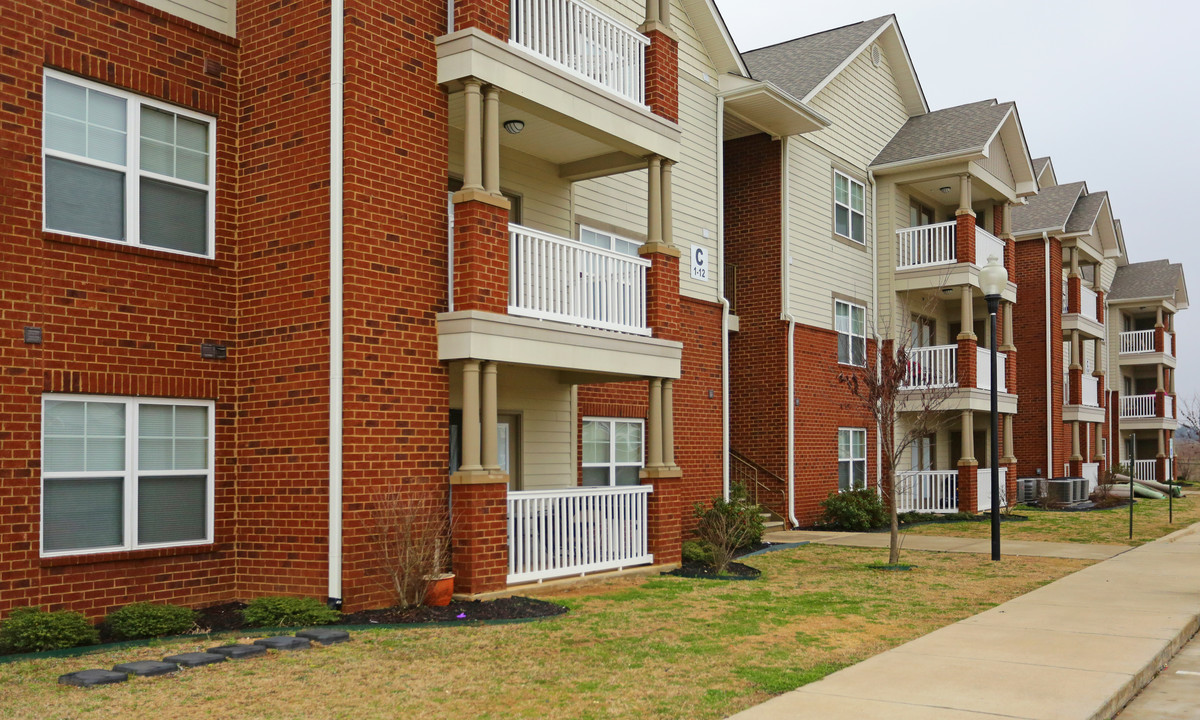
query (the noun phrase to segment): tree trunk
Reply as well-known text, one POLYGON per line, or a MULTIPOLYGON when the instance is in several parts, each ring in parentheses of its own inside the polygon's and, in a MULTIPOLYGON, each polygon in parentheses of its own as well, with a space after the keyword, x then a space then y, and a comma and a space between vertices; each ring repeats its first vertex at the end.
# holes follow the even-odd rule
POLYGON ((890 525, 890 533, 889 556, 888 564, 893 565, 897 564, 899 560, 900 550, 898 524, 898 516, 896 498, 896 478, 893 473, 891 480, 890 525))

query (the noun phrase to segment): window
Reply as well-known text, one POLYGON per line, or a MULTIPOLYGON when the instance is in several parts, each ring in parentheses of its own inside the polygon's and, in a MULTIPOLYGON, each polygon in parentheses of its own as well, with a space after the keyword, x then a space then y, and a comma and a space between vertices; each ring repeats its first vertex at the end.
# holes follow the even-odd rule
POLYGON ((41 543, 43 555, 62 555, 212 542, 213 494, 213 402, 95 396, 45 395, 43 406, 41 543))
POLYGON ((583 418, 583 457, 582 486, 639 485, 639 474, 643 461, 643 423, 641 419, 634 420, 611 418, 583 418))
POLYGON ((835 234, 865 244, 864 185, 840 173, 835 172, 835 234))
POLYGON ((838 334, 838 363, 865 366, 866 341, 865 334, 865 307, 841 301, 835 301, 835 329, 838 334))
POLYGON ((840 428, 838 432, 838 458, 839 491, 846 491, 866 488, 866 430, 858 428, 840 428))
POLYGON ((44 111, 44 224, 47 231, 212 257, 214 205, 213 189, 215 124, 211 118, 49 70, 45 76, 44 111))
POLYGON ((582 243, 592 246, 610 250, 635 257, 639 256, 640 243, 609 233, 592 229, 581 225, 579 229, 579 238, 582 243))

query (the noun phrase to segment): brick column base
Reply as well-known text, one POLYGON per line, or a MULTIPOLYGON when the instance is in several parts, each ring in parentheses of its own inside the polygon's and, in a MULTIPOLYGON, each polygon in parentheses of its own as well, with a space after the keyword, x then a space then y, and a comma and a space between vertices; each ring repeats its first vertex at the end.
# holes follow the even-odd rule
POLYGON ((682 473, 678 468, 663 469, 649 469, 641 471, 641 485, 652 485, 654 489, 648 498, 648 545, 656 564, 681 563, 682 525, 682 473))
POLYGON ((977 512, 978 500, 978 464, 959 464, 958 466, 958 507, 959 511, 973 514, 977 512))
MULTIPOLYGON (((974 212, 959 210, 956 214, 956 258, 958 263, 976 263, 976 218, 974 212)), ((969 331, 970 327, 963 329, 969 331)))
MULTIPOLYGON (((977 388, 977 373, 981 371, 977 366, 977 341, 973 339, 961 339, 957 340, 957 361, 958 382, 960 388, 977 388)), ((990 375, 990 368, 986 368, 982 370, 990 375)), ((969 327, 963 331, 970 331, 969 327)))
POLYGON ((681 340, 681 312, 679 298, 679 274, 680 252, 678 247, 658 244, 646 244, 639 249, 639 253, 651 262, 647 275, 647 305, 646 312, 647 324, 653 331, 654 337, 671 340, 681 340))
POLYGON ((1156 458, 1156 480, 1163 483, 1167 482, 1168 468, 1168 458, 1164 456, 1156 458))
POLYGON ((1082 458, 1078 460, 1072 459, 1068 461, 1068 474, 1072 477, 1082 477, 1083 472, 1082 470, 1083 462, 1082 458))
POLYGON ((507 516, 507 475, 473 476, 462 479, 457 476, 451 479, 452 489, 452 567, 455 574, 455 592, 470 594, 502 590, 507 586, 508 560, 507 516), (491 478, 503 480, 498 483, 491 478))
POLYGON ((673 122, 678 122, 679 115, 678 68, 678 41, 662 29, 648 29, 645 33, 650 42, 645 54, 645 102, 652 112, 673 122))
POLYGON ((482 193, 465 191, 455 196, 467 198, 455 203, 454 252, 454 294, 455 310, 480 310, 504 314, 508 311, 509 267, 508 201, 482 193))
POLYGON ((1014 460, 1013 462, 1004 463, 1003 466, 1006 470, 1005 486, 1004 488, 1006 504, 1009 508, 1013 506, 1017 503, 1017 464, 1014 460))

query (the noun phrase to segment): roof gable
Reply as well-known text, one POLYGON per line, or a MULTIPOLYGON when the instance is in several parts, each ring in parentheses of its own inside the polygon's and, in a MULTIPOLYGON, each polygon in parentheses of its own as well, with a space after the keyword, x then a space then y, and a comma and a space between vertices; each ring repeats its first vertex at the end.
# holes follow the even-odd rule
POLYGON ((681 0, 681 4, 692 25, 705 47, 718 73, 731 73, 748 76, 749 72, 718 9, 712 0, 681 0))
POLYGON ((1027 235, 1045 232, 1053 234, 1064 231, 1077 202, 1082 194, 1086 192, 1086 182, 1075 182, 1043 189, 1023 205, 1016 205, 1012 210, 1012 228, 1015 235, 1027 235))
POLYGON ((1014 107, 1012 103, 998 103, 993 99, 949 108, 911 117, 871 163, 875 167, 923 159, 974 153, 983 154, 1014 107))
POLYGON ((1166 299, 1174 302, 1179 310, 1187 306, 1186 286, 1184 280, 1182 264, 1173 264, 1164 259, 1145 262, 1127 264, 1117 268, 1108 296, 1113 301, 1144 299, 1166 299))

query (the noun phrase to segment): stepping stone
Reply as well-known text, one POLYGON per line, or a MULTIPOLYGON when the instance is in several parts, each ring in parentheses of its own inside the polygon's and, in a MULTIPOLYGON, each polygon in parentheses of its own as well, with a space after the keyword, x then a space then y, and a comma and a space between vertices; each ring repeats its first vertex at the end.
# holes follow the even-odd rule
POLYGON ((192 652, 170 656, 163 658, 163 662, 175 663, 182 667, 196 667, 226 661, 225 655, 203 652, 192 652))
POLYGON ((277 636, 255 640, 253 644, 280 651, 306 649, 310 647, 310 641, 304 638, 288 636, 277 636))
POLYGON ((231 645, 210 648, 206 651, 209 653, 222 655, 230 659, 240 659, 266 654, 267 648, 259 645, 233 644, 231 645))
POLYGON ((126 673, 137 676, 156 676, 176 672, 180 669, 176 663, 170 662, 148 661, 136 661, 117 665, 112 668, 114 672, 126 673))
POLYGON ((301 631, 296 633, 296 637, 303 638, 326 645, 335 644, 350 641, 350 634, 346 631, 327 629, 313 629, 301 631))
POLYGON ((123 672, 118 672, 101 669, 91 669, 62 675, 58 679, 59 684, 81 687, 92 687, 98 685, 125 682, 129 676, 123 672))

